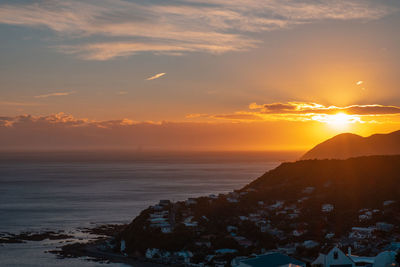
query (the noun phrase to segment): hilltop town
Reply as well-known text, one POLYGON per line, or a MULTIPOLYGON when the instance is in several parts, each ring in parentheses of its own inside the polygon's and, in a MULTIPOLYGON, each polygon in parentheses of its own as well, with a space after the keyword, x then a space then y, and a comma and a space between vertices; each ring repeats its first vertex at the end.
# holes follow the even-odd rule
MULTIPOLYGON (((128 256, 143 257, 150 261, 165 264, 182 264, 194 266, 222 266, 239 265, 250 257, 259 259, 272 253, 278 253, 306 263, 311 263, 335 248, 340 248, 346 251, 350 248, 353 252, 346 254, 367 257, 364 264, 373 264, 376 256, 387 250, 394 252, 387 257, 392 259, 400 246, 400 216, 398 172, 400 174, 400 156, 375 156, 357 158, 346 160, 310 160, 284 164, 264 175, 240 190, 229 193, 189 199, 174 203, 165 199, 145 210, 123 231, 117 236, 115 249, 128 256)), ((357 260, 352 256, 351 261, 355 264, 357 260)))

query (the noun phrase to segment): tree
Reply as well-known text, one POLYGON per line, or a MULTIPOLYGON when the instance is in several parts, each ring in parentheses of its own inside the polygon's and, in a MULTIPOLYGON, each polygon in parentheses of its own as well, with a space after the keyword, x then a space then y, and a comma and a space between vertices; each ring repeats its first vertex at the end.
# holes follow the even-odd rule
POLYGON ((395 259, 398 265, 400 266, 400 251, 398 251, 395 259))

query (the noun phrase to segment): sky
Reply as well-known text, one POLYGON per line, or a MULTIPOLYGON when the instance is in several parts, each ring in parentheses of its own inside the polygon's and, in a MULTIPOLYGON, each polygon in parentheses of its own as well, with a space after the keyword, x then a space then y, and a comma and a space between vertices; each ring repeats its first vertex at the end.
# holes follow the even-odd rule
POLYGON ((68 149, 91 148, 192 150, 305 150, 339 133, 350 132, 366 136, 376 133, 386 133, 400 129, 400 76, 397 72, 400 68, 400 34, 400 2, 396 0, 151 0, 144 1, 114 0, 54 0, 50 1, 4 0, 0 2, 0 146, 4 149, 68 149))

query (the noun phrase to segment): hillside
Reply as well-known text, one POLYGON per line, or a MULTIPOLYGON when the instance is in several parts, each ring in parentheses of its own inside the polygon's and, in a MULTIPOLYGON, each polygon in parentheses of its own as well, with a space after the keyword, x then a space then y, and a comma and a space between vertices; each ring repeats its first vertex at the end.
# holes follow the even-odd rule
POLYGON ((338 135, 319 144, 305 154, 301 159, 344 159, 354 157, 374 155, 391 155, 400 154, 400 131, 396 131, 388 134, 375 134, 368 137, 363 137, 353 134, 347 133, 338 135))
POLYGON ((282 164, 275 169, 268 172, 240 190, 216 196, 212 195, 175 203, 164 201, 143 211, 120 235, 119 240, 124 243, 124 251, 129 255, 144 255, 150 251, 159 253, 157 257, 170 263, 174 251, 191 251, 195 262, 208 263, 207 255, 218 255, 224 259, 240 255, 248 255, 261 252, 266 249, 278 249, 295 256, 309 259, 317 255, 320 250, 331 244, 351 245, 357 253, 373 254, 393 240, 400 239, 400 156, 371 156, 340 160, 308 160, 282 164), (218 254, 222 250, 229 249, 229 254, 218 254))

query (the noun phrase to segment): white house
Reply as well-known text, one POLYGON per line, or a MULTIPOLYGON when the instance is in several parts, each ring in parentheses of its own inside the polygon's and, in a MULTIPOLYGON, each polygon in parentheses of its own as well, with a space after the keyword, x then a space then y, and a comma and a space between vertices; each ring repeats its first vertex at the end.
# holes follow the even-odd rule
POLYGON ((327 254, 324 254, 320 253, 318 257, 313 261, 311 265, 317 267, 355 267, 355 264, 353 260, 344 253, 337 247, 333 247, 327 254))
POLYGON ((322 212, 329 212, 333 211, 334 207, 332 204, 323 204, 321 208, 322 212))
POLYGON ((349 238, 362 239, 367 239, 372 237, 373 233, 376 229, 375 227, 352 227, 352 232, 349 233, 349 238))
POLYGON ((395 258, 396 256, 396 251, 385 251, 380 253, 374 257, 370 257, 351 255, 351 251, 350 247, 347 255, 342 252, 339 248, 335 247, 326 254, 320 254, 317 259, 312 262, 312 267, 350 267, 361 266, 384 267, 390 267, 397 266, 395 258))

